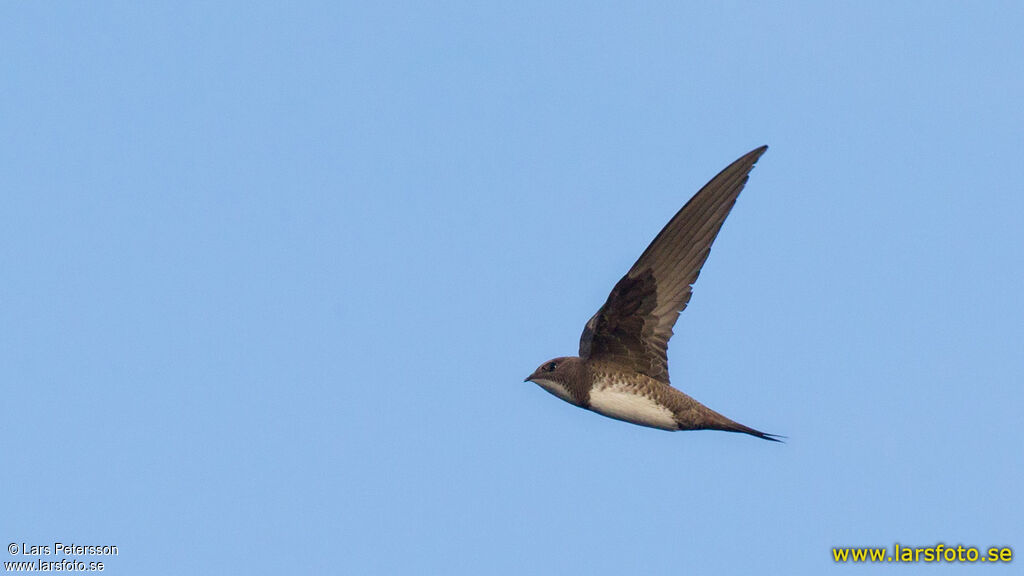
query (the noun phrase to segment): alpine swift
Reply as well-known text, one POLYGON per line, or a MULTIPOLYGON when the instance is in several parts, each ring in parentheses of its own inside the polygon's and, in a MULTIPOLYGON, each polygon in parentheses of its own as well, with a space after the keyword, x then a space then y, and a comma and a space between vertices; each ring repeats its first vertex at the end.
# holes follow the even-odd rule
POLYGON ((744 433, 767 440, 779 441, 777 435, 764 433, 736 422, 712 410, 671 385, 668 372, 667 345, 673 333, 673 326, 690 299, 692 286, 709 254, 711 245, 744 186, 754 165, 768 147, 762 146, 739 158, 711 180, 669 221, 623 278, 616 284, 605 303, 587 323, 581 336, 578 357, 559 357, 546 362, 527 378, 562 400, 608 417, 644 426, 672 431, 705 429, 744 433))

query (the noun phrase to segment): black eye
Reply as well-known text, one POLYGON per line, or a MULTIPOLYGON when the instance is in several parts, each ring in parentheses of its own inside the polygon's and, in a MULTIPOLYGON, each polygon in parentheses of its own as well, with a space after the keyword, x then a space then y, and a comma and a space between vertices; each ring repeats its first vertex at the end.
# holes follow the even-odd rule
POLYGON ((555 362, 549 362, 545 367, 545 371, 548 372, 553 372, 557 367, 557 363, 555 362))

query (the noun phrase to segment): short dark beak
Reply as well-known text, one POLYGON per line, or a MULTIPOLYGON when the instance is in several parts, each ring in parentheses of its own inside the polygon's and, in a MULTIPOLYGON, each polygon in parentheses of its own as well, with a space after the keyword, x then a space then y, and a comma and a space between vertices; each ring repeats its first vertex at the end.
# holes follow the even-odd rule
POLYGON ((527 377, 523 382, 530 382, 533 376, 532 374, 531 376, 527 377))

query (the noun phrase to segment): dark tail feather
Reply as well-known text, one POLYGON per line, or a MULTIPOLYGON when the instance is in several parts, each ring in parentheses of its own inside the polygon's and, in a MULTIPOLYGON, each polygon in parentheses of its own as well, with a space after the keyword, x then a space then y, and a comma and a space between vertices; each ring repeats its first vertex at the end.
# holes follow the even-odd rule
POLYGON ((749 427, 736 423, 734 427, 722 428, 716 428, 719 430, 742 433, 750 435, 766 440, 783 443, 785 438, 787 437, 775 434, 765 433, 749 427))
POLYGON ((700 428, 715 430, 748 434, 755 437, 770 441, 784 443, 785 436, 774 434, 765 433, 734 421, 714 411, 703 407, 708 411, 705 415, 705 421, 700 428))

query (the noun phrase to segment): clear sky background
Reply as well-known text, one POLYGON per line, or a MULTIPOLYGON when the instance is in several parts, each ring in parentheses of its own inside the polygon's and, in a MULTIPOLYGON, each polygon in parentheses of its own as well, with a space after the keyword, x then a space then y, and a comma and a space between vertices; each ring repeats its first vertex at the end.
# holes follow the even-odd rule
POLYGON ((1 543, 118 545, 106 572, 116 574, 637 574, 1010 573, 1020 566, 835 566, 832 546, 1011 546, 1024 555, 1024 439, 1020 427, 1024 410, 1024 5, 1018 2, 950 3, 306 3, 20 3, 0 7, 0 428, 1 543), (670 433, 628 425, 567 405, 522 379, 550 357, 575 354, 583 325, 662 226, 700 186, 737 157, 761 144, 769 145, 717 241, 669 348, 674 385, 741 423, 789 437, 786 445, 718 432, 670 433))

